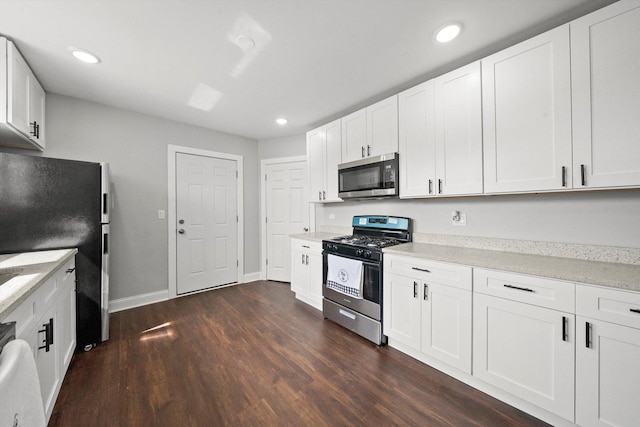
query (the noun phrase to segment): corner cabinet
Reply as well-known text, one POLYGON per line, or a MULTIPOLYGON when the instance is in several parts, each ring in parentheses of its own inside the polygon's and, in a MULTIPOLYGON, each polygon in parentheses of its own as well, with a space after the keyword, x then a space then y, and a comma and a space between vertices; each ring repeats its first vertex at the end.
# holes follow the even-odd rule
POLYGON ((480 194, 483 192, 482 169, 482 114, 480 70, 480 62, 475 62, 403 92, 399 96, 399 104, 400 188, 400 198, 480 194))
POLYGON ((398 152, 398 96, 394 95, 342 118, 342 163, 348 162, 368 157, 398 152))
POLYGON ((466 373, 471 374, 472 317, 471 268, 462 266, 396 255, 384 255, 384 287, 383 304, 384 333, 389 338, 392 345, 419 357, 423 354, 448 364, 466 373))
POLYGON ((291 289, 295 294, 296 298, 314 307, 319 310, 322 310, 322 283, 323 279, 322 248, 321 242, 304 240, 291 238, 291 289))
POLYGON ((308 132, 306 136, 308 169, 309 173, 309 184, 310 192, 309 201, 318 203, 327 202, 338 202, 342 201, 338 196, 338 175, 337 168, 341 161, 341 154, 342 148, 341 137, 341 122, 340 119, 308 132))
POLYGON ((636 293, 581 285, 577 285, 576 292, 577 330, 576 355, 576 423, 584 427, 597 426, 637 426, 640 419, 640 329, 640 294, 636 293))
POLYGON ((575 331, 574 298, 575 285, 571 283, 510 273, 474 268, 474 312, 473 316, 474 344, 473 375, 484 381, 570 421, 574 422, 574 399, 575 331))
POLYGON ((559 190, 571 187, 572 172, 570 43, 569 28, 567 24, 504 50, 482 60, 484 156, 484 187, 486 193, 504 193, 526 191, 559 190))
POLYGON ((5 318, 3 322, 16 321, 16 338, 25 340, 32 349, 37 368, 46 420, 50 419, 61 385, 74 353, 76 342, 76 309, 75 258, 68 261, 43 284, 5 318))
POLYGON ((637 1, 620 1, 576 20, 571 23, 571 76, 572 82, 574 165, 573 176, 574 188, 640 187, 640 144, 638 138, 640 134, 640 86, 637 81, 640 70, 639 42, 640 38, 640 6, 637 1))
POLYGON ((45 92, 33 73, 13 43, 5 38, 0 36, 0 145, 21 148, 44 150, 45 146, 45 92))

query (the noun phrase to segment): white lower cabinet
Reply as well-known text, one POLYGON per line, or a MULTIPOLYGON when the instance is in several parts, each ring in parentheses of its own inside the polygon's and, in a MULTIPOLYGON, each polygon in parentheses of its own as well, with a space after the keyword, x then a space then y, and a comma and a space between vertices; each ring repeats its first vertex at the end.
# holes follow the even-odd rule
POLYGON ((385 255, 384 262, 383 328, 392 345, 397 342, 417 351, 446 363, 466 373, 471 373, 471 302, 471 268, 425 260, 389 255, 385 255))
POLYGON ((578 286, 576 294, 577 300, 576 401, 576 423, 582 426, 638 426, 640 418, 640 294, 587 286, 578 286))
POLYGON ((322 311, 322 289, 323 271, 322 248, 320 242, 311 241, 296 239, 291 239, 291 290, 296 293, 296 298, 322 311))
POLYGON ((49 420, 64 377, 69 365, 76 346, 75 259, 71 259, 66 263, 32 294, 6 317, 3 322, 16 321, 16 338, 25 340, 32 349, 38 373, 45 414, 45 420, 49 420))

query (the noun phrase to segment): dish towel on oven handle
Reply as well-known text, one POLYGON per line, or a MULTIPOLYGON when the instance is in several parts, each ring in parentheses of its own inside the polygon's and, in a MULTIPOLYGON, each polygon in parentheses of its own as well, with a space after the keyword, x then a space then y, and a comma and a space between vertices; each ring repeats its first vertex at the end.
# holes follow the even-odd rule
POLYGON ((327 287, 336 291, 357 299, 362 299, 363 275, 363 266, 361 261, 351 259, 332 255, 328 255, 327 287))

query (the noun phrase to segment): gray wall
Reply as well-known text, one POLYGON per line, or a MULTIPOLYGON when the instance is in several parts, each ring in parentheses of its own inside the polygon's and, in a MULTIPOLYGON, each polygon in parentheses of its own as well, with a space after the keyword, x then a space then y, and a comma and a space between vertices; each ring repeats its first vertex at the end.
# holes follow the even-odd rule
POLYGON ((267 159, 288 157, 297 156, 304 156, 306 153, 306 134, 301 134, 288 137, 270 139, 266 140, 260 140, 258 144, 258 155, 260 160, 267 159))
MULTIPOLYGON (((259 194, 258 185, 259 165, 257 141, 124 110, 53 94, 47 94, 46 117, 47 121, 46 138, 47 147, 43 155, 49 157, 110 163, 113 196, 115 204, 111 219, 111 299, 118 299, 166 290, 168 285, 167 255, 168 251, 167 220, 158 220, 158 209, 167 210, 167 144, 198 148, 244 156, 244 175, 245 239, 244 246, 245 274, 260 271, 259 236, 259 194)), ((38 153, 25 150, 10 150, 0 148, 0 150, 37 155, 38 153)))
POLYGON ((352 215, 376 214, 413 217, 414 232, 540 241, 640 248, 640 190, 621 190, 542 194, 468 197, 435 199, 403 200, 357 201, 316 206, 317 224, 323 224, 350 227, 352 215), (459 210, 467 215, 467 226, 452 226, 451 221, 452 210, 459 210))

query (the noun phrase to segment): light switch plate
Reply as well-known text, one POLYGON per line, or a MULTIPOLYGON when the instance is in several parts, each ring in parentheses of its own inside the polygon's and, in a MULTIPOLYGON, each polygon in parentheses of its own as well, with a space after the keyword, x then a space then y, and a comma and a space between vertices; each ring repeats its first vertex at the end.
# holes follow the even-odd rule
POLYGON ((158 219, 163 220, 166 218, 165 210, 158 210, 158 219))

